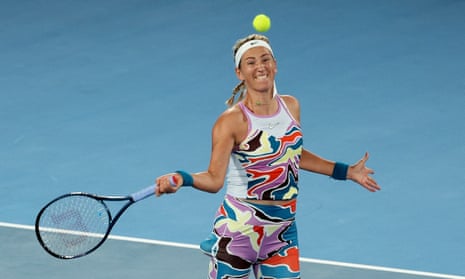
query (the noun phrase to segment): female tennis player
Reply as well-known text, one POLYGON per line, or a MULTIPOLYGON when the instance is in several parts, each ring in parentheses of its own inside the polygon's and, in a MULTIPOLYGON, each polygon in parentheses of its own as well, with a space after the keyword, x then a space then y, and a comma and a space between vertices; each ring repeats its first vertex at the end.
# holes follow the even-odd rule
POLYGON ((300 122, 300 109, 298 100, 292 96, 279 94, 275 84, 275 76, 277 72, 277 64, 268 38, 262 35, 252 34, 236 42, 233 49, 236 75, 240 82, 233 91, 233 95, 227 102, 229 107, 219 117, 212 128, 212 148, 210 162, 207 171, 192 173, 181 170, 156 178, 156 196, 176 192, 181 186, 191 186, 202 191, 217 193, 225 184, 227 188, 224 200, 218 209, 211 234, 201 244, 201 248, 211 259, 208 278, 248 278, 252 270, 256 278, 300 278, 299 253, 295 216, 298 193, 299 169, 329 176, 339 180, 352 180, 372 192, 380 190, 379 184, 370 176, 375 172, 366 166, 368 152, 363 158, 353 165, 327 160, 303 148, 303 137, 300 122), (173 181, 177 184, 174 188, 173 181))

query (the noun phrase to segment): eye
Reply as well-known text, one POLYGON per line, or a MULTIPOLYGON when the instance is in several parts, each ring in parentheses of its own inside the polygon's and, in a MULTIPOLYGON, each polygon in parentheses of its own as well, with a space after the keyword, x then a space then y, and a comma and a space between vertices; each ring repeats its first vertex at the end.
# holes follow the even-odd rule
POLYGON ((269 55, 264 56, 262 57, 262 61, 263 63, 267 63, 271 61, 272 59, 273 58, 269 55))
POLYGON ((255 60, 251 59, 247 59, 246 61, 246 65, 251 66, 255 65, 255 60))

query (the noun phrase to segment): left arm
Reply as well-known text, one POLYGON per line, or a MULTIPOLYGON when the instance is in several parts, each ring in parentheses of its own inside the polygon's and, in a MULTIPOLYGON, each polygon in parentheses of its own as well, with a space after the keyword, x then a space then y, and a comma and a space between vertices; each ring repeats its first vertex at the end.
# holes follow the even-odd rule
MULTIPOLYGON (((377 191, 381 189, 375 180, 370 176, 375 172, 366 166, 366 162, 369 157, 368 153, 365 153, 364 157, 356 163, 348 167, 346 178, 355 182, 372 192, 377 191)), ((336 163, 321 157, 305 149, 303 149, 300 162, 300 169, 329 176, 332 176, 336 163)), ((282 96, 294 118, 300 123, 300 105, 296 98, 286 95, 287 96, 282 96)))

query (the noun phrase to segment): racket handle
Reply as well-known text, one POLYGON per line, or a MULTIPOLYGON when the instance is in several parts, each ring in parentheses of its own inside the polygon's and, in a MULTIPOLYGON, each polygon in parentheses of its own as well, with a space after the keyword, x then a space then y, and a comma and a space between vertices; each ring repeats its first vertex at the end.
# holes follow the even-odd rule
POLYGON ((177 182, 178 182, 177 178, 174 176, 170 176, 169 181, 171 186, 177 186, 177 182))
POLYGON ((146 198, 150 196, 155 194, 156 185, 152 185, 130 195, 134 202, 136 202, 146 198))
MULTIPOLYGON (((156 185, 152 185, 130 195, 133 200, 135 202, 139 201, 148 197, 155 194, 156 185)), ((177 186, 177 178, 174 176, 170 176, 169 181, 170 185, 174 187, 177 186)))

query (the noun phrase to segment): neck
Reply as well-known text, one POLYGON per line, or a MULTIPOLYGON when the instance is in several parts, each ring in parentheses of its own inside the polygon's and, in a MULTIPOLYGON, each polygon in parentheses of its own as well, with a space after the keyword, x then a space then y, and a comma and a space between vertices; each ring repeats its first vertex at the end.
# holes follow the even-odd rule
POLYGON ((277 107, 277 103, 274 98, 260 98, 256 99, 252 98, 251 99, 249 95, 249 99, 244 102, 247 107, 253 112, 257 114, 266 115, 270 115, 274 113, 276 111, 277 107))
POLYGON ((263 102, 259 100, 258 100, 253 103, 253 104, 257 106, 267 106, 271 105, 271 101, 273 100, 271 100, 264 102, 263 102))
POLYGON ((248 103, 253 105, 256 106, 267 106, 271 105, 274 99, 274 97, 273 92, 267 91, 269 92, 257 92, 247 91, 246 98, 248 103))

